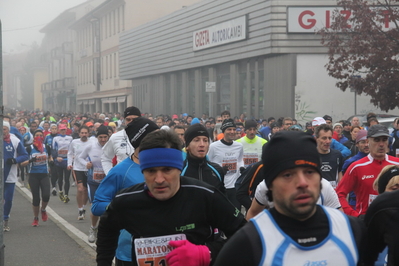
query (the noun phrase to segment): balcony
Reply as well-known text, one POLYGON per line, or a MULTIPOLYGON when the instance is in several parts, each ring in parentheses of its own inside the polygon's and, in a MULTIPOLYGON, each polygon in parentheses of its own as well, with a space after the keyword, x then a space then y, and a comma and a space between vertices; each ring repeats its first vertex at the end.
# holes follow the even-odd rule
POLYGON ((73 90, 75 89, 74 85, 75 86, 74 78, 72 77, 68 77, 66 78, 57 80, 45 83, 42 84, 41 89, 42 92, 57 91, 64 91, 73 90))
POLYGON ((52 87, 51 84, 52 86, 52 82, 46 82, 48 83, 43 83, 41 86, 41 91, 43 92, 50 91, 52 87))

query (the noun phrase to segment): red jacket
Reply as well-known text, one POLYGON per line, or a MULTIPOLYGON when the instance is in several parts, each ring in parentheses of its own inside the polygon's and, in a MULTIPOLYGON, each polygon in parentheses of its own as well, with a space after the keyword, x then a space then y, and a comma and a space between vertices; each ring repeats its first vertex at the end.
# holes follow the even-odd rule
POLYGON ((399 165, 399 158, 386 155, 385 160, 381 161, 375 160, 369 153, 369 155, 353 163, 352 163, 339 183, 336 191, 343 209, 346 214, 358 217, 359 216, 365 214, 371 202, 375 199, 378 194, 378 192, 373 189, 373 185, 374 181, 378 176, 380 172, 385 166, 394 164, 399 165), (356 211, 348 204, 346 198, 350 191, 354 191, 356 195, 356 211))

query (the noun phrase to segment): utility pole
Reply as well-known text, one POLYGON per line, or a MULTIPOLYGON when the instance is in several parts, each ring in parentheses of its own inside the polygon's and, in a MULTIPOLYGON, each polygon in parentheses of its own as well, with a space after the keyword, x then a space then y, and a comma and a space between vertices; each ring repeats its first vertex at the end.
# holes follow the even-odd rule
MULTIPOLYGON (((0 124, 3 125, 4 106, 3 105, 3 72, 2 49, 2 24, 0 19, 0 124)), ((0 133, 0 161, 1 159, 0 166, 0 197, 1 201, 0 208, 0 213, 2 216, 3 212, 3 204, 2 204, 4 196, 4 184, 3 180, 4 180, 3 170, 4 164, 3 166, 4 161, 3 146, 3 131, 1 128, 0 133)), ((4 244, 3 233, 4 233, 3 228, 3 220, 1 217, 0 222, 0 266, 4 266, 4 248, 5 248, 4 244)))

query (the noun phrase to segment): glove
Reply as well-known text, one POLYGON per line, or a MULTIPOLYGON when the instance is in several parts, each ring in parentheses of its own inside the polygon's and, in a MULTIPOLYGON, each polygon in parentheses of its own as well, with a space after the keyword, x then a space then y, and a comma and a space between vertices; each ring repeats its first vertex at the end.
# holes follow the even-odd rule
POLYGON ((178 241, 170 241, 169 244, 170 246, 176 248, 170 252, 166 257, 167 262, 169 266, 208 266, 210 263, 210 252, 207 246, 203 245, 197 245, 193 244, 186 240, 182 240, 178 241))
POLYGON ((54 165, 54 161, 49 161, 49 165, 52 166, 54 165))
POLYGON ((37 157, 33 157, 28 161, 31 162, 36 162, 37 161, 37 157))
POLYGON ((247 169, 245 167, 240 167, 240 174, 241 174, 247 169))
POLYGON ((15 158, 8 158, 6 162, 6 164, 10 165, 15 164, 17 163, 15 158))
POLYGON ((227 173, 229 170, 228 166, 226 165, 222 167, 224 174, 228 174, 227 173))

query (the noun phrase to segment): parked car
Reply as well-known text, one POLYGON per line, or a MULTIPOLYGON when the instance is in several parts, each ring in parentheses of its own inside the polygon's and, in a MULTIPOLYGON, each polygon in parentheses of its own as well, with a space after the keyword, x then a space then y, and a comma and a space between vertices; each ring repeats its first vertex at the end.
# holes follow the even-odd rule
MULTIPOLYGON (((398 115, 384 114, 377 114, 377 119, 379 123, 385 125, 388 129, 391 134, 393 130, 394 129, 393 124, 394 120, 399 117, 398 115)), ((366 119, 367 115, 362 114, 360 115, 354 115, 349 117, 347 121, 351 121, 354 116, 359 117, 359 119, 361 122, 361 126, 367 126, 367 121, 366 119)))
MULTIPOLYGON (((367 114, 359 114, 355 115, 352 115, 346 120, 351 121, 353 117, 358 117, 361 123, 361 126, 365 126, 367 123, 367 114)), ((389 119, 393 118, 392 121, 392 123, 397 116, 398 118, 398 115, 388 114, 376 114, 377 117, 376 117, 379 122, 384 121, 384 123, 386 122, 382 119, 389 119)))

